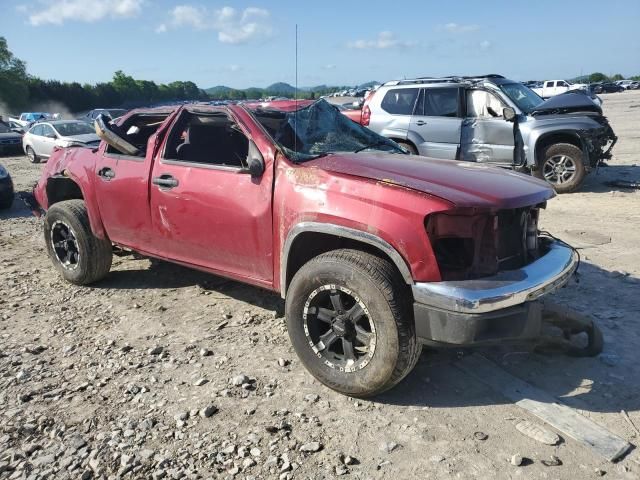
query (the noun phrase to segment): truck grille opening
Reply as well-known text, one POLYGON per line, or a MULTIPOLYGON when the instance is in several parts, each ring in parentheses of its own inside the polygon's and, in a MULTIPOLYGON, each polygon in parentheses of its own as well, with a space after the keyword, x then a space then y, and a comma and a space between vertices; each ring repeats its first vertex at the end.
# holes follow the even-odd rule
POLYGON ((493 275, 501 271, 520 268, 538 257, 537 227, 538 215, 538 207, 527 207, 482 214, 473 213, 467 214, 456 212, 431 215, 426 219, 426 227, 440 272, 442 280, 468 280, 493 275))

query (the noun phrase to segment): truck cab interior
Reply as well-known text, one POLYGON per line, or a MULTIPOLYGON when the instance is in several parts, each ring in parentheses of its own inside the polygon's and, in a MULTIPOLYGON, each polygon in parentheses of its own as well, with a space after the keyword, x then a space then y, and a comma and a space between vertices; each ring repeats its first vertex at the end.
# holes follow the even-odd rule
POLYGON ((163 158, 173 160, 185 162, 246 168, 249 149, 249 141, 240 128, 225 112, 196 112, 184 111, 170 132, 163 158))

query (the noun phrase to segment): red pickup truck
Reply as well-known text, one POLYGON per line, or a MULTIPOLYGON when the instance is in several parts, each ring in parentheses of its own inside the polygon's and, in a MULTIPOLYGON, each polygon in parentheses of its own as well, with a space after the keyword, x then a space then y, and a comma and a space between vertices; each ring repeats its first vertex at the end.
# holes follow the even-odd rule
POLYGON ((75 147, 54 152, 33 192, 40 206, 47 211, 44 223, 46 243, 52 262, 65 279, 78 285, 94 283, 109 273, 114 245, 282 293, 290 339, 306 368, 326 386, 352 396, 372 396, 394 386, 412 370, 424 345, 479 345, 494 342, 534 340, 540 333, 541 317, 539 297, 565 284, 576 269, 577 257, 572 248, 538 234, 538 212, 555 193, 543 180, 484 165, 411 156, 395 143, 355 123, 322 100, 312 104, 278 103, 218 106, 200 105, 134 110, 112 124, 98 118, 95 126, 103 141, 97 149, 75 147))

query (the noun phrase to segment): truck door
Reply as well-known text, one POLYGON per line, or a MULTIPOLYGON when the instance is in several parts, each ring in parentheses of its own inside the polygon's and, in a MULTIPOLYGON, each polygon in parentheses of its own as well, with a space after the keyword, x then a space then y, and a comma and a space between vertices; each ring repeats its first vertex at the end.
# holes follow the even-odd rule
POLYGON ((511 166, 513 162, 514 140, 513 123, 505 120, 502 115, 503 108, 507 106, 495 95, 489 91, 478 89, 471 89, 466 92, 466 114, 462 124, 461 139, 461 153, 460 158, 465 161, 486 162, 503 166, 511 166))
POLYGON ((150 206, 156 249, 163 251, 163 256, 182 262, 203 267, 216 272, 260 284, 269 285, 273 282, 272 231, 272 206, 273 160, 269 151, 258 152, 266 162, 265 171, 261 176, 252 176, 247 170, 247 157, 255 154, 258 147, 241 125, 236 121, 229 111, 222 109, 212 109, 208 111, 183 111, 169 131, 165 146, 154 163, 150 191, 150 206))
POLYGON ((169 116, 168 112, 159 114, 135 114, 127 118, 121 126, 122 138, 139 150, 137 154, 126 154, 103 141, 99 148, 94 173, 94 184, 102 222, 109 237, 114 243, 154 254, 151 239, 151 224, 148 199, 149 177, 156 130, 169 116))
POLYGON ((408 137, 416 146, 420 154, 430 157, 448 159, 457 159, 460 144, 462 119, 461 112, 460 89, 456 87, 433 87, 431 88, 422 88, 411 121, 408 137))

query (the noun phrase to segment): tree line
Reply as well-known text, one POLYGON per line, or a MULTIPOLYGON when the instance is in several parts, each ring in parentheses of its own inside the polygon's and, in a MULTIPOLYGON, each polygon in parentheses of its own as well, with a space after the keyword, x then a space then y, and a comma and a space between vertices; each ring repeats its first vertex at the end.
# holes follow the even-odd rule
MULTIPOLYGON (((119 107, 130 108, 166 102, 189 100, 210 100, 214 99, 231 100, 257 99, 273 96, 294 97, 291 88, 283 90, 251 88, 242 90, 229 88, 215 89, 209 94, 190 81, 177 81, 166 84, 157 84, 152 81, 135 79, 121 71, 115 72, 112 81, 94 84, 81 84, 77 82, 63 82, 55 80, 44 80, 28 74, 25 62, 15 57, 9 49, 5 38, 0 36, 0 106, 8 111, 0 113, 19 112, 53 102, 57 102, 63 105, 71 112, 78 112, 99 107, 119 107)), ((613 81, 623 79, 622 74, 615 74, 610 77, 600 72, 596 72, 573 80, 593 83, 604 81, 613 81)), ((341 89, 337 87, 322 86, 310 91, 298 91, 297 98, 314 98, 341 89)), ((635 76, 630 79, 640 80, 640 76, 635 76)))
POLYGON ((28 74, 25 62, 15 57, 9 49, 5 38, 0 36, 0 104, 6 109, 12 112, 17 112, 53 102, 61 103, 71 112, 78 112, 99 107, 124 107, 129 108, 157 103, 187 100, 209 100, 209 96, 192 81, 177 81, 166 84, 157 84, 152 81, 135 79, 121 71, 117 71, 110 82, 91 84, 81 84, 77 82, 63 82, 55 80, 44 80, 28 74))

